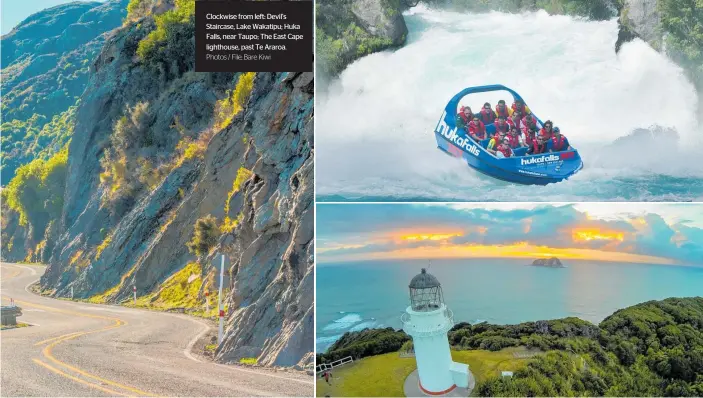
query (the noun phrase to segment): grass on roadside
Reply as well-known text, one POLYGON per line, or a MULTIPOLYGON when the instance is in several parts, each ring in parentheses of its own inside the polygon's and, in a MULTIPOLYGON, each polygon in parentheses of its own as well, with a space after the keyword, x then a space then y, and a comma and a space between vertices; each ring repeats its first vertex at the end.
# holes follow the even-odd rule
POLYGON ((240 364, 255 365, 257 364, 257 358, 241 358, 239 361, 240 364))

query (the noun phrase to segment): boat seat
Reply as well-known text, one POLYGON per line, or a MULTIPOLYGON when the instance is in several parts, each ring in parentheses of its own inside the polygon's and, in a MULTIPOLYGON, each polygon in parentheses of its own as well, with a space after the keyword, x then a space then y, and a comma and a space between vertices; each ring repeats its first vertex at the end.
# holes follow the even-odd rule
POLYGON ((514 156, 525 156, 528 149, 527 145, 523 147, 520 147, 513 149, 513 152, 514 156))

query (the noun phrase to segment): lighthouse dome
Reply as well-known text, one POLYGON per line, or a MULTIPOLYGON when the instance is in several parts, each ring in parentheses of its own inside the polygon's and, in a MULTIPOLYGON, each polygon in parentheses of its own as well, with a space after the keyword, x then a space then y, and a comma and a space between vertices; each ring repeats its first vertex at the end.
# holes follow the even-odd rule
POLYGON ((441 307, 443 303, 443 298, 441 286, 437 278, 427 272, 424 267, 419 274, 412 278, 409 285, 411 306, 414 311, 433 311, 441 307))

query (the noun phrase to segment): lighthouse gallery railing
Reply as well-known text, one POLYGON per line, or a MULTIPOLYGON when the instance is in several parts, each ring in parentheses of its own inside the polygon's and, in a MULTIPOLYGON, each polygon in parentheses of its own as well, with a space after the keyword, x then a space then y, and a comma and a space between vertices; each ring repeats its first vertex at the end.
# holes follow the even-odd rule
POLYGON ((403 329, 406 333, 417 336, 427 336, 436 334, 440 331, 445 333, 454 326, 454 318, 453 313, 449 308, 445 308, 443 322, 439 324, 431 325, 425 325, 419 326, 411 323, 411 317, 406 311, 401 317, 401 321, 403 325, 403 329))

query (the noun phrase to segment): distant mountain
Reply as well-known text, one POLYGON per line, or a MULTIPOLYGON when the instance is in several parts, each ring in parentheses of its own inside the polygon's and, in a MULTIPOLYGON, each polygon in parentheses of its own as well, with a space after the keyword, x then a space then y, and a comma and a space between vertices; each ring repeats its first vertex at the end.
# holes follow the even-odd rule
POLYGON ((2 160, 1 183, 5 186, 14 175, 17 168, 38 157, 47 158, 58 151, 69 140, 72 130, 73 112, 69 108, 75 104, 87 85, 89 70, 105 41, 106 33, 121 25, 129 0, 112 0, 105 2, 75 2, 50 8, 32 15, 23 21, 10 32, 2 37, 1 44, 2 88, 2 160), (59 118, 49 127, 54 117, 59 118))
POLYGON ((535 266, 547 267, 558 268, 565 268, 565 267, 558 258, 554 257, 547 259, 537 259, 533 261, 530 265, 535 266))

